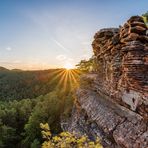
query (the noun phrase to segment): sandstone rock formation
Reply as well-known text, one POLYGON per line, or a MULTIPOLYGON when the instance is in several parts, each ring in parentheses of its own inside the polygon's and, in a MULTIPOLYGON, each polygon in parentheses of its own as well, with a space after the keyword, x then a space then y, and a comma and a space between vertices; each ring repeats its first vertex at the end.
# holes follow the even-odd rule
POLYGON ((146 32, 147 28, 143 21, 141 17, 134 16, 130 18, 124 26, 119 29, 103 29, 96 33, 94 42, 92 44, 95 55, 97 58, 99 73, 100 82, 104 90, 109 96, 113 98, 113 100, 124 106, 128 105, 132 111, 136 111, 143 116, 148 119, 148 107, 147 109, 148 101, 148 36, 146 36, 146 32))
POLYGON ((92 139, 99 136, 102 141, 103 147, 132 148, 148 148, 148 36, 146 36, 147 27, 144 23, 142 18, 138 16, 132 16, 121 28, 114 28, 102 29, 95 34, 94 39, 92 45, 97 65, 97 72, 88 74, 82 76, 81 81, 80 87, 77 91, 76 96, 76 105, 74 106, 71 119, 62 125, 63 128, 72 132, 74 131, 81 134, 86 134, 92 139))

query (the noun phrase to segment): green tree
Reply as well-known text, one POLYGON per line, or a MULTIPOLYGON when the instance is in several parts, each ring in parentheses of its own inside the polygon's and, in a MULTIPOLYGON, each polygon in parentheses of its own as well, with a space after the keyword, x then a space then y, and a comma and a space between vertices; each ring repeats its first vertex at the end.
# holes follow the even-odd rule
POLYGON ((31 144, 31 148, 40 148, 40 143, 36 138, 31 144))
POLYGON ((3 148, 3 147, 8 148, 10 147, 14 148, 16 143, 15 144, 14 140, 15 142, 18 137, 16 135, 16 130, 14 128, 4 125, 1 123, 0 128, 0 147, 3 148))
POLYGON ((96 71, 97 66, 96 63, 95 58, 93 55, 90 59, 86 60, 81 60, 80 63, 79 63, 76 65, 78 69, 80 69, 82 71, 87 71, 85 72, 92 71, 96 71))
POLYGON ((39 139, 37 140, 41 141, 40 130, 40 126, 38 125, 42 122, 48 122, 52 129, 55 133, 60 131, 60 117, 61 111, 60 113, 61 103, 59 97, 58 99, 57 91, 54 91, 44 96, 44 100, 43 98, 42 102, 38 102, 31 115, 28 122, 25 126, 25 134, 26 138, 25 138, 24 142, 26 145, 30 145, 30 143, 32 143, 34 139, 39 139))

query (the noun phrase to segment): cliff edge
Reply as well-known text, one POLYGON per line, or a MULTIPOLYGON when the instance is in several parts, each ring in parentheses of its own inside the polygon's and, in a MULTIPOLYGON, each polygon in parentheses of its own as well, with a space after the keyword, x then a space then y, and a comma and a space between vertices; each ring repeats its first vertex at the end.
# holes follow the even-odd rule
POLYGON ((72 117, 67 121, 62 123, 62 128, 71 132, 75 131, 75 132, 88 135, 93 140, 96 136, 100 137, 100 138, 104 147, 123 148, 144 148, 148 147, 148 37, 146 34, 148 29, 144 22, 142 18, 138 16, 132 16, 121 28, 110 28, 102 29, 95 34, 93 43, 92 44, 93 49, 97 68, 95 72, 83 75, 81 78, 80 88, 76 91, 76 102, 72 112, 72 117))

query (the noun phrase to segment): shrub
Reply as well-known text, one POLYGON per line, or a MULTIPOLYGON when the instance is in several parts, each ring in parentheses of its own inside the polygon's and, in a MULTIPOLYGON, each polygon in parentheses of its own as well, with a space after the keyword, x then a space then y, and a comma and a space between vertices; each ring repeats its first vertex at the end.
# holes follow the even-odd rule
POLYGON ((50 133, 50 129, 47 123, 45 124, 41 123, 40 126, 42 130, 41 132, 42 134, 43 139, 45 140, 42 144, 42 148, 103 148, 101 144, 100 143, 99 137, 98 139, 97 137, 95 141, 91 141, 86 135, 80 136, 76 135, 75 133, 63 132, 55 136, 52 136, 51 131, 50 133))

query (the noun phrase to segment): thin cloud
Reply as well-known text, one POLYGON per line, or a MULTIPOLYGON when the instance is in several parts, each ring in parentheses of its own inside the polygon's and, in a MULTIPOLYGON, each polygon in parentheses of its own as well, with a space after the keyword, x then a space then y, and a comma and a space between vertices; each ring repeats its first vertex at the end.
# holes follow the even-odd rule
POLYGON ((7 51, 11 51, 13 49, 11 47, 7 47, 6 49, 7 51))
POLYGON ((20 60, 16 60, 11 63, 17 64, 20 64, 22 62, 20 60))
POLYGON ((0 61, 0 64, 11 64, 11 62, 5 61, 0 61))
POLYGON ((8 65, 13 64, 18 64, 23 63, 19 60, 15 60, 13 61, 0 61, 0 64, 10 64, 8 65))
POLYGON ((58 55, 56 58, 57 60, 62 61, 67 59, 66 55, 58 55))
POLYGON ((66 59, 69 61, 74 61, 74 59, 70 58, 66 59))
POLYGON ((54 39, 52 39, 56 44, 57 45, 65 51, 68 52, 70 51, 64 47, 61 43, 54 39))

